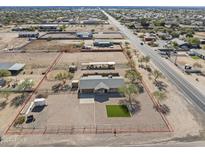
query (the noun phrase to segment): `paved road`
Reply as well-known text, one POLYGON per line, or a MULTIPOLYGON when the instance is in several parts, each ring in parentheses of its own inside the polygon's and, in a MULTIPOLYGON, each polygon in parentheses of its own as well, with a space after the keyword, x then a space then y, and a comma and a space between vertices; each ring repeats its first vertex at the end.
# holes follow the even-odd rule
POLYGON ((154 63, 163 73, 184 95, 193 105, 197 105, 198 107, 204 111, 205 111, 205 97, 202 93, 189 83, 186 79, 181 76, 172 68, 164 62, 160 55, 155 52, 152 48, 145 44, 143 45, 139 44, 141 43, 141 41, 137 36, 133 34, 131 30, 130 30, 126 27, 122 25, 115 19, 104 11, 102 10, 103 13, 109 18, 110 22, 111 22, 118 27, 121 32, 122 33, 126 36, 135 47, 136 48, 140 51, 144 53, 145 55, 150 56, 151 59, 154 63))

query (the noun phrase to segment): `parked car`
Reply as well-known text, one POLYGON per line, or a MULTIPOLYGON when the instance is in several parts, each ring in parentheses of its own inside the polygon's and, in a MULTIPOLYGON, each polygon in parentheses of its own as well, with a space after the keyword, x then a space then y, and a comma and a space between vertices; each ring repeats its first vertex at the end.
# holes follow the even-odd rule
POLYGON ((27 115, 26 122, 26 123, 30 123, 34 121, 35 121, 35 119, 33 115, 29 115, 28 117, 27 115))

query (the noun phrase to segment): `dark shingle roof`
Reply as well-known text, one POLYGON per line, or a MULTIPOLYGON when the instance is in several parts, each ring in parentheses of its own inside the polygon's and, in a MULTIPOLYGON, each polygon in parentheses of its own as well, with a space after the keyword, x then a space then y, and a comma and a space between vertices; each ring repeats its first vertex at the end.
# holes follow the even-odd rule
POLYGON ((113 78, 109 77, 95 76, 89 76, 87 77, 83 77, 80 79, 79 86, 80 89, 95 89, 97 87, 102 86, 102 85, 107 87, 110 88, 118 88, 124 85, 124 79, 121 77, 111 77, 113 78))

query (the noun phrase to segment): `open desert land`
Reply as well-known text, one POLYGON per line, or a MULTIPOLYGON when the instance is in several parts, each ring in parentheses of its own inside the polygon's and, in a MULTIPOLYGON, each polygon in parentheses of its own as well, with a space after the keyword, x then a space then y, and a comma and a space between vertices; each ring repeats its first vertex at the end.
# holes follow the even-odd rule
POLYGON ((101 25, 69 25, 67 26, 66 31, 70 31, 71 32, 75 31, 78 32, 82 32, 86 31, 88 32, 94 30, 96 32, 104 32, 102 31, 107 32, 114 32, 119 30, 114 26, 110 24, 103 24, 101 25))
POLYGON ((2 52, 4 50, 14 49, 22 46, 29 42, 27 38, 18 38, 18 33, 14 32, 0 32, 0 52, 2 52))
MULTIPOLYGON (((14 83, 22 81, 25 79, 32 79, 34 83, 33 87, 36 87, 38 83, 39 83, 43 76, 42 73, 46 71, 58 54, 54 53, 37 53, 33 54, 29 53, 0 53, 1 60, 0 61, 1 63, 5 62, 6 64, 7 62, 14 63, 23 63, 25 64, 25 68, 18 75, 4 78, 8 81, 10 81, 10 85, 14 84, 14 83), (44 59, 46 58, 47 60, 44 59)), ((11 93, 8 98, 7 103, 2 106, 0 111, 1 117, 0 121, 1 125, 1 134, 2 134, 14 118, 21 108, 22 104, 15 105, 15 103, 12 103, 12 99, 21 94, 11 93)))
POLYGON ((49 41, 45 40, 34 40, 22 48, 20 49, 26 52, 55 52, 59 51, 74 52, 79 52, 80 50, 81 45, 82 41, 72 40, 53 40, 49 41))
MULTIPOLYGON (((167 105, 170 109, 170 113, 166 115, 167 118, 174 130, 172 134, 174 137, 178 138, 183 137, 185 138, 191 136, 201 136, 203 139, 203 134, 199 134, 204 131, 204 123, 203 116, 204 118, 203 112, 198 108, 193 107, 188 100, 186 100, 182 93, 180 93, 176 87, 166 78, 162 78, 158 80, 162 83, 162 88, 166 91, 167 95, 167 99, 163 101, 162 102, 162 103, 167 105)), ((150 73, 143 69, 139 67, 136 68, 142 73, 144 82, 149 88, 150 92, 152 93, 158 89, 159 88, 154 85, 154 79, 152 75, 150 75, 150 73)), ((136 64, 136 66, 140 66, 139 65, 138 59, 144 55, 138 51, 136 51, 133 55, 133 59, 136 64)), ((159 69, 150 61, 148 65, 150 65, 152 69, 159 69)), ((131 48, 133 49, 132 45, 131 48)), ((179 68, 174 68, 177 69, 179 68)))
POLYGON ((205 32, 196 32, 195 35, 196 36, 201 39, 205 39, 205 32))

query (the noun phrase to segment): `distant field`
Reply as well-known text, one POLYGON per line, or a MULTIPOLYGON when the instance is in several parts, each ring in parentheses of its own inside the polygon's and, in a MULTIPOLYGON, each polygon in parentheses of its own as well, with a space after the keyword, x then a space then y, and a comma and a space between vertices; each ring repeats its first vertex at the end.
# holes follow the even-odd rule
POLYGON ((107 115, 109 117, 130 117, 130 114, 128 110, 127 106, 123 105, 106 105, 107 115))

